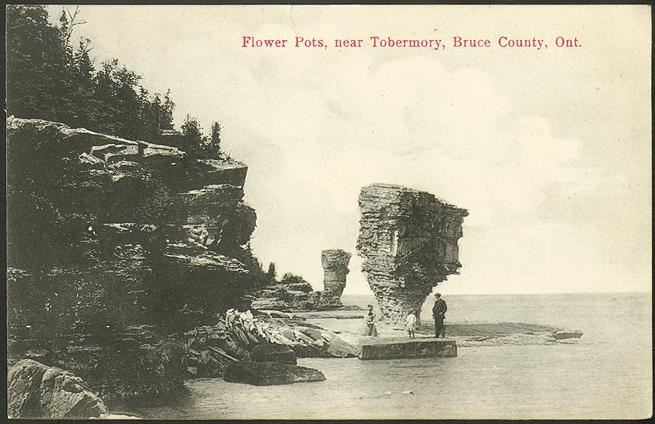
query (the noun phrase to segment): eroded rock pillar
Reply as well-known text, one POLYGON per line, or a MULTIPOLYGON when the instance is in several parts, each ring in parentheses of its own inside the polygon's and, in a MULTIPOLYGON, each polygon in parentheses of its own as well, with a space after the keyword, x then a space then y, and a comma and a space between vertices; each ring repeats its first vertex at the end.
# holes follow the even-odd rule
POLYGON ((321 296, 321 303, 326 306, 340 306, 341 302, 340 298, 346 285, 346 279, 349 272, 348 265, 352 254, 339 249, 333 249, 331 250, 323 250, 321 257, 324 270, 324 289, 321 296))
POLYGON ((364 260, 362 269, 367 275, 367 280, 378 302, 383 318, 393 322, 401 322, 411 312, 419 317, 421 308, 426 298, 438 283, 445 280, 449 274, 456 274, 460 267, 457 242, 462 235, 462 223, 467 211, 444 202, 429 193, 389 184, 372 184, 361 189, 359 200, 361 215, 357 252, 364 260))

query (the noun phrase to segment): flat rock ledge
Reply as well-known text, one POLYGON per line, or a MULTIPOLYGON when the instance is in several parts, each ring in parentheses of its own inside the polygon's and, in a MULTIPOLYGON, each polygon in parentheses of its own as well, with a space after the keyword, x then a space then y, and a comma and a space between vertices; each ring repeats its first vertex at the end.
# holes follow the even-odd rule
POLYGON ((103 415, 108 413, 108 409, 102 400, 86 386, 84 381, 70 372, 47 366, 33 360, 27 359, 18 362, 9 369, 7 388, 8 414, 10 418, 70 419, 86 419, 103 415))
POLYGON ((296 354, 290 346, 268 343, 263 343, 265 344, 256 345, 250 352, 251 359, 256 362, 271 362, 284 363, 293 365, 297 364, 296 354))
POLYGON ((283 363, 273 362, 250 362, 242 361, 231 364, 226 370, 224 374, 224 380, 228 382, 242 383, 260 386, 289 384, 303 382, 313 382, 327 380, 321 371, 311 368, 283 363))
POLYGON ((363 360, 395 359, 410 358, 457 357, 457 348, 456 341, 452 339, 420 338, 412 339, 390 338, 372 338, 363 341, 360 345, 360 351, 359 358, 363 360))

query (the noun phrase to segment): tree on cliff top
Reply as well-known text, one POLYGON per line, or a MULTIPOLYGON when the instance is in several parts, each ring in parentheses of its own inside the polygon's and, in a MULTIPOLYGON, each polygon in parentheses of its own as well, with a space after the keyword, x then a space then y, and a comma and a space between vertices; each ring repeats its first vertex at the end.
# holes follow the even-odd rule
MULTIPOLYGON (((92 47, 90 39, 82 39, 75 45, 73 39, 74 28, 84 23, 79 18, 79 10, 62 10, 58 26, 51 25, 48 20, 48 11, 42 5, 8 5, 6 10, 7 82, 7 114, 23 118, 35 118, 61 122, 73 127, 81 127, 130 139, 138 139, 158 143, 161 130, 172 130, 174 105, 169 89, 163 97, 157 93, 152 94, 141 85, 141 77, 115 59, 103 62, 97 69, 90 54, 92 47)), ((188 136, 185 140, 197 148, 192 151, 199 157, 218 157, 220 142, 220 126, 216 122, 212 128, 211 142, 207 140, 196 120, 194 128, 187 128, 188 136)))
POLYGON ((180 148, 192 157, 206 157, 209 143, 207 137, 203 135, 200 125, 197 119, 187 114, 184 122, 181 127, 183 138, 182 137, 183 142, 180 148))
POLYGON ((212 124, 211 132, 209 152, 210 156, 216 158, 220 157, 221 151, 221 131, 222 127, 217 121, 212 124))
POLYGON ((271 281, 274 281, 276 279, 277 275, 276 271, 276 267, 275 263, 271 262, 269 265, 267 273, 266 273, 268 277, 271 281))

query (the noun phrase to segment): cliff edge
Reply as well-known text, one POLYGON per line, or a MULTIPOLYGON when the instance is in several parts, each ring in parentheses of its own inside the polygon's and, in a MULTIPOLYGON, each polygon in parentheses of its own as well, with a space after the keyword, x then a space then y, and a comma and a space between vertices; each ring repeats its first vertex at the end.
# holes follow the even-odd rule
POLYGON ((216 314, 241 304, 244 294, 251 290, 258 265, 248 246, 256 221, 256 212, 242 201, 247 165, 230 159, 200 160, 190 158, 175 147, 128 140, 48 121, 11 118, 7 120, 8 353, 10 362, 29 357, 76 373, 107 399, 160 393, 183 383, 182 351, 173 337, 165 337, 213 321, 216 314))

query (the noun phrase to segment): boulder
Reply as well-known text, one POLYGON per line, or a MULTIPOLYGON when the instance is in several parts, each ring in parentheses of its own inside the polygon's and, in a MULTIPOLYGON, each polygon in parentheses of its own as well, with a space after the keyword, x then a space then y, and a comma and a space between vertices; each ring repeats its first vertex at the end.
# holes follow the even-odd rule
POLYGON ((302 328, 300 331, 314 340, 322 340, 324 331, 318 329, 312 328, 307 328, 309 327, 305 328, 302 328))
POLYGON ((307 382, 324 381, 326 378, 323 373, 315 369, 295 365, 273 362, 246 362, 242 361, 231 364, 226 370, 224 374, 224 380, 229 382, 242 383, 261 386, 268 385, 276 385, 289 384, 301 382, 307 382))
POLYGON ((327 346, 327 352, 333 357, 345 358, 348 357, 357 357, 359 353, 358 349, 354 346, 337 337, 330 341, 327 346))
POLYGON ((56 368, 50 367, 29 359, 19 361, 9 369, 8 374, 7 399, 8 403, 8 417, 14 418, 68 419, 73 418, 81 419, 100 416, 108 413, 108 409, 100 398, 87 387, 86 383, 72 373, 56 368))
POLYGON ((269 343, 261 344, 256 346, 251 350, 250 355, 252 360, 258 362, 273 362, 290 364, 295 365, 297 362, 295 353, 291 347, 284 345, 269 343))

